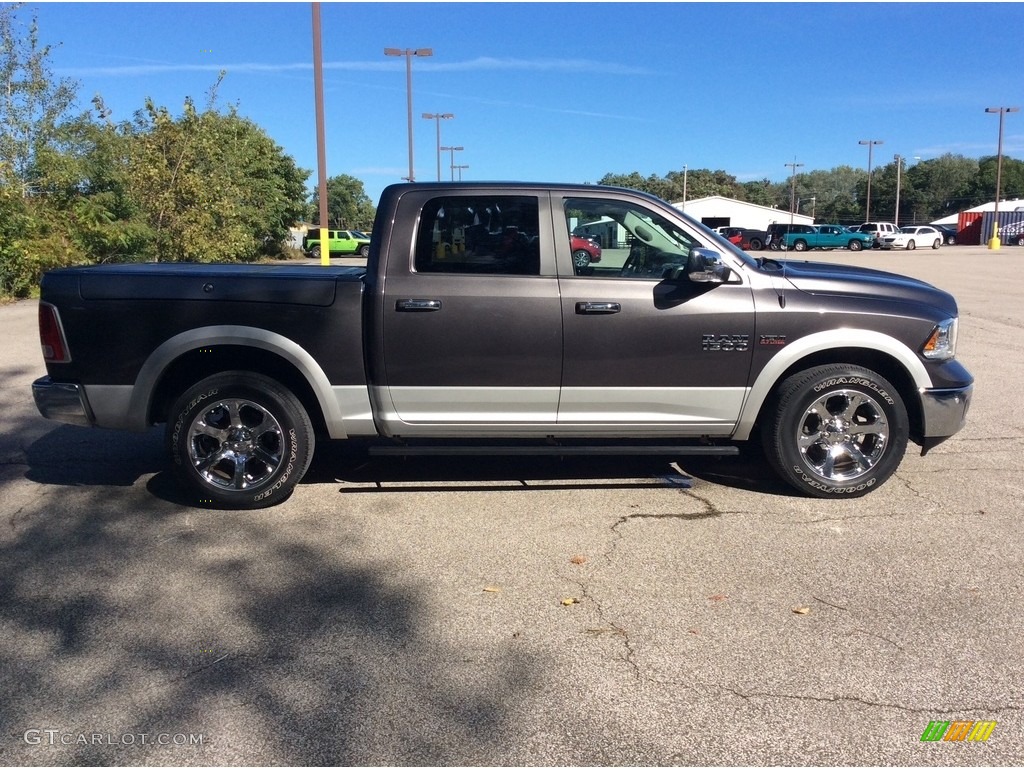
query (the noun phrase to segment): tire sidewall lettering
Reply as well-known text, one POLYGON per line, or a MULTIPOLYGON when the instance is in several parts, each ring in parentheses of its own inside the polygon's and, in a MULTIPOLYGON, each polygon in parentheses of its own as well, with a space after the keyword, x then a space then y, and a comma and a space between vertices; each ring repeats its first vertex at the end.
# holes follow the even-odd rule
POLYGON ((289 429, 290 447, 289 459, 284 470, 275 483, 269 488, 253 497, 253 501, 259 501, 267 499, 287 482, 292 472, 297 459, 298 449, 298 439, 296 431, 293 427, 289 429))
MULTIPOLYGON (((178 418, 175 422, 171 440, 172 444, 176 447, 180 446, 181 433, 186 420, 191 417, 194 410, 197 405, 204 401, 212 398, 219 393, 219 388, 214 388, 202 394, 198 395, 189 402, 186 408, 182 410, 178 418)), ((174 450, 172 456, 174 463, 181 467, 182 463, 180 451, 174 450)))
POLYGON ((893 397, 884 389, 878 386, 876 382, 870 379, 862 377, 849 377, 843 376, 830 378, 816 384, 812 388, 813 392, 817 394, 823 391, 834 388, 844 386, 859 386, 868 389, 882 397, 890 406, 896 405, 893 397))
POLYGON ((811 477, 798 465, 793 465, 792 469, 795 475, 803 482, 821 492, 832 495, 839 495, 859 493, 871 489, 876 483, 876 478, 870 478, 858 484, 846 486, 829 486, 816 479, 811 477))

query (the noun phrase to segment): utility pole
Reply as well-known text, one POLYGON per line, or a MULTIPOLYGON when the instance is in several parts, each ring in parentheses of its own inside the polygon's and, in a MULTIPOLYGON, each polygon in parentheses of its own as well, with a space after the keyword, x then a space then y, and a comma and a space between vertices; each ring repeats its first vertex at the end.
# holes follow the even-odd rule
POLYGON ((793 223, 796 203, 795 190, 795 181, 796 169, 803 166, 805 164, 796 162, 796 157, 794 157, 793 163, 788 163, 784 166, 791 169, 791 224, 793 223))
POLYGON ((859 145, 868 145, 868 172, 866 203, 865 222, 870 221, 871 184, 872 178, 872 150, 874 145, 879 145, 885 142, 881 140, 860 140, 859 145))

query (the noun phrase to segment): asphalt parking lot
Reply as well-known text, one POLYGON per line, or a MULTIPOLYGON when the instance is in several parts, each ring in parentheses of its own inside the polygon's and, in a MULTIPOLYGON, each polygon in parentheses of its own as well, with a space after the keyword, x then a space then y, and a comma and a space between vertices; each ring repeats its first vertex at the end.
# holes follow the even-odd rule
POLYGON ((978 380, 967 427, 924 458, 911 451, 888 484, 862 500, 815 500, 794 496, 752 460, 587 459, 555 461, 367 459, 340 446, 323 451, 290 501, 264 511, 226 512, 182 506, 165 471, 161 431, 129 435, 50 423, 35 414, 29 384, 42 373, 33 300, 0 307, 4 337, 0 361, 0 765, 163 765, 380 764, 1019 765, 1024 763, 1024 580, 1022 571, 1024 418, 1016 400, 1024 368, 1024 248, 955 247, 909 253, 810 253, 808 258, 855 263, 918 276, 955 293, 961 308, 959 356, 978 380), (922 742, 931 721, 994 721, 986 742, 922 742))

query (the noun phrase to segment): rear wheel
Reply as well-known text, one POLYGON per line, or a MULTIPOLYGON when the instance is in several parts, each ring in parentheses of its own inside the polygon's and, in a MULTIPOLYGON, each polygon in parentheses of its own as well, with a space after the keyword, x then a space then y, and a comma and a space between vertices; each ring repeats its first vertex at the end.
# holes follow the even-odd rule
POLYGON ((771 400, 762 439, 766 456, 777 473, 790 484, 808 495, 822 498, 862 496, 884 483, 897 468, 905 452, 909 433, 909 423, 905 405, 893 386, 881 375, 860 366, 826 365, 794 374, 777 387, 775 400, 771 400))
POLYGON ((321 249, 319 245, 312 247, 310 253, 310 257, 313 258, 319 259, 321 255, 321 249))
POLYGON ((251 509, 266 507, 286 499, 304 474, 312 457, 315 438, 309 417, 299 400, 275 380, 253 372, 233 371, 213 375, 199 382, 179 397, 168 415, 167 442, 175 475, 190 497, 201 505, 226 508, 251 509))
POLYGON ((764 247, 763 243, 760 239, 754 238, 749 241, 749 247, 751 250, 758 251, 764 247))

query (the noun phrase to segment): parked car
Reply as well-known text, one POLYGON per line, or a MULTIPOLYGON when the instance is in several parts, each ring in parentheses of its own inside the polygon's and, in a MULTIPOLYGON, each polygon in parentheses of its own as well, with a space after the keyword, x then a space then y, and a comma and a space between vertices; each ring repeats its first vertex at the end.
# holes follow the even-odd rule
POLYGON ((286 499, 306 472, 317 444, 353 438, 372 455, 626 455, 645 452, 682 457, 735 455, 752 438, 760 441, 771 468, 801 493, 820 498, 856 498, 879 488, 897 469, 911 439, 927 451, 962 429, 969 409, 974 379, 956 358, 958 310, 954 297, 922 281, 852 266, 751 258, 668 204, 638 191, 595 185, 480 183, 391 185, 381 194, 367 266, 136 263, 64 268, 43 276, 38 309, 41 350, 48 374, 31 385, 41 415, 66 422, 142 432, 162 422, 171 472, 198 508, 260 508, 286 499), (569 222, 581 214, 594 221, 612 220, 630 246, 627 261, 582 275, 573 268, 569 222))
POLYGON ((767 235, 765 231, 738 227, 723 227, 718 229, 720 234, 731 242, 744 250, 752 250, 756 251, 764 248, 767 235))
POLYGON ((591 239, 575 235, 571 235, 571 242, 572 255, 574 266, 579 269, 585 268, 592 263, 596 263, 601 261, 601 248, 591 239))
POLYGON ((782 241, 783 235, 793 233, 805 233, 809 234, 815 231, 813 225, 794 223, 773 223, 768 225, 766 232, 766 240, 768 247, 772 250, 778 250, 784 248, 782 241))
POLYGON ((866 233, 852 232, 840 225, 826 225, 813 226, 812 232, 797 232, 787 233, 782 236, 782 243, 788 249, 799 251, 804 251, 815 248, 827 249, 846 248, 852 251, 858 251, 866 247, 871 247, 873 240, 872 236, 866 233))
MULTIPOLYGON (((358 255, 364 257, 369 255, 370 238, 362 232, 357 231, 328 229, 329 255, 358 255)), ((319 258, 321 254, 320 231, 318 227, 309 230, 303 239, 303 249, 308 257, 319 258)))
POLYGON ((955 245, 957 241, 957 229, 955 226, 943 225, 932 225, 943 234, 945 245, 955 245))
POLYGON ((918 245, 925 246, 930 246, 934 249, 938 249, 944 241, 944 234, 932 226, 907 226, 902 228, 896 233, 884 236, 880 247, 884 249, 901 249, 914 250, 918 245))
POLYGON ((857 231, 872 235, 874 239, 872 248, 880 248, 882 239, 887 236, 894 235, 900 230, 895 224, 887 222, 868 222, 861 225, 857 231))

